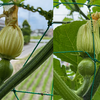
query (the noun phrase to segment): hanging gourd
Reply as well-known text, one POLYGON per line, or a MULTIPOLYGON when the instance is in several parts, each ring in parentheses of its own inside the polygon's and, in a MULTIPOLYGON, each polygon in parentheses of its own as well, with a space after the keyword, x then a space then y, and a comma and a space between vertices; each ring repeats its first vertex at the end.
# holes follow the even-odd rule
MULTIPOLYGON (((9 77, 10 77, 13 71, 13 68, 10 62, 11 59, 14 59, 20 55, 22 51, 24 43, 24 41, 23 37, 22 32, 18 25, 18 14, 17 16, 18 11, 18 7, 15 5, 11 6, 7 6, 9 7, 5 6, 3 9, 3 13, 0 17, 5 17, 5 26, 0 32, 0 56, 2 60, 0 62, 0 84, 1 84, 9 77)), ((15 1, 17 0, 13 0, 15 1)))

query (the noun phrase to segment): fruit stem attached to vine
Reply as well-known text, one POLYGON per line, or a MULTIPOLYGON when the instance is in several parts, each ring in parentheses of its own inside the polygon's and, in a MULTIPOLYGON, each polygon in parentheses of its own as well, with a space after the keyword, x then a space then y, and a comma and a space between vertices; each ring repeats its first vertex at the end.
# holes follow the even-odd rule
POLYGON ((80 88, 75 92, 78 96, 82 97, 86 92, 88 89, 90 82, 90 78, 91 77, 88 76, 84 77, 84 81, 80 88))

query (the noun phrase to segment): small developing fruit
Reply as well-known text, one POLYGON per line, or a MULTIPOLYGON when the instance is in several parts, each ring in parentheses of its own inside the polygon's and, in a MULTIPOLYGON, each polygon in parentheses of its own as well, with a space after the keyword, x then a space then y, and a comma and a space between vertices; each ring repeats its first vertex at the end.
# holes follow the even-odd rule
POLYGON ((78 65, 78 70, 81 75, 85 77, 86 76, 92 76, 94 73, 94 63, 91 58, 86 58, 82 60, 78 65))
POLYGON ((0 61, 0 85, 8 78, 12 75, 13 69, 13 67, 9 60, 3 59, 0 61))

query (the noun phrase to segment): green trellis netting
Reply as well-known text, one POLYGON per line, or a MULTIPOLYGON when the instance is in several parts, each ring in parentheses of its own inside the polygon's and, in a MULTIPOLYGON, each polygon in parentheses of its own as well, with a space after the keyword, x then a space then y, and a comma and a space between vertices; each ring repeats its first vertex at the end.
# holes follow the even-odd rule
MULTIPOLYGON (((49 16, 53 16, 49 13, 51 12, 48 13, 44 11, 43 13, 43 10, 41 8, 35 9, 33 9, 28 6, 22 5, 24 4, 19 4, 19 7, 24 7, 22 8, 27 9, 31 11, 36 12, 36 11, 38 12, 45 17, 48 21, 48 25, 47 30, 46 30, 41 38, 34 49, 29 57, 26 61, 24 65, 22 66, 24 67, 23 70, 22 70, 17 74, 16 72, 16 75, 12 76, 5 84, 0 87, 0 98, 1 100, 4 96, 5 95, 12 89, 11 82, 14 82, 15 84, 14 84, 15 86, 21 82, 20 80, 16 83, 16 79, 15 82, 13 79, 17 77, 18 74, 22 72, 28 75, 31 73, 33 72, 31 72, 27 74, 26 71, 23 71, 27 69, 26 65, 27 66, 31 66, 31 64, 29 63, 27 64, 28 61, 33 53, 36 49, 42 39, 48 30, 49 28, 52 24, 52 18, 49 16)), ((97 6, 100 7, 100 5, 89 5, 89 2, 91 1, 88 0, 88 4, 79 3, 73 2, 72 3, 68 2, 63 2, 64 5, 65 4, 74 4, 83 5, 87 6, 88 9, 90 14, 91 26, 92 28, 93 42, 94 58, 91 58, 91 56, 86 52, 91 59, 94 61, 95 67, 94 75, 91 91, 91 96, 90 98, 92 99, 93 90, 94 86, 94 83, 96 71, 96 62, 100 62, 95 58, 94 38, 93 27, 92 21, 91 12, 90 8, 93 6, 97 6)), ((38 55, 39 55, 43 54, 43 58, 44 57, 46 58, 42 59, 42 57, 38 60, 41 61, 41 59, 44 60, 44 61, 52 54, 53 48, 53 39, 51 39, 47 44, 38 55), (44 55, 43 52, 45 49, 46 51, 44 55)), ((16 92, 26 93, 37 94, 41 95, 41 94, 42 93, 36 93, 24 91, 17 91, 15 88, 11 91, 13 91, 17 99, 18 100, 19 100, 18 96, 17 96, 16 92)), ((56 53, 62 53, 77 52, 84 52, 82 51, 62 51, 60 52, 53 52, 56 53)), ((42 94, 42 95, 47 95, 51 96, 51 100, 52 100, 53 92, 53 86, 52 84, 52 89, 51 94, 42 94)), ((4 3, 0 4, 1 6, 6 5, 11 5, 14 3, 4 3)), ((22 76, 18 76, 18 78, 23 80, 25 79, 24 75, 20 75, 22 76)), ((57 4, 57 5, 53 7, 55 7, 61 4, 63 3, 58 2, 53 2, 57 4)), ((32 60, 37 59, 38 59, 37 56, 32 60)), ((34 71, 36 69, 35 67, 34 71)), ((29 70, 31 70, 30 68, 29 70)))
MULTIPOLYGON (((95 56, 95 43, 94 43, 93 21, 92 22, 91 9, 90 9, 92 6, 97 6, 97 7, 100 7, 100 5, 90 5, 90 0, 87 0, 88 1, 88 4, 84 4, 84 3, 78 3, 75 0, 72 0, 73 2, 69 2, 67 1, 67 2, 56 2, 55 0, 54 3, 55 4, 54 7, 56 7, 62 4, 74 4, 74 5, 77 4, 77 5, 84 5, 87 6, 88 9, 89 10, 90 20, 91 20, 92 36, 93 36, 93 50, 94 50, 94 57, 93 58, 87 52, 85 52, 94 61, 94 65, 95 65, 95 71, 94 72, 93 82, 92 82, 91 91, 88 92, 88 95, 90 93, 90 100, 92 100, 93 90, 94 88, 95 75, 96 75, 96 62, 99 62, 100 63, 100 61, 97 60, 95 56), (90 92, 91 92, 91 93, 90 92)), ((83 52, 83 51, 60 51, 58 52, 56 51, 56 52, 53 52, 55 55, 56 53, 71 53, 71 52, 83 52)), ((89 19, 87 16, 83 15, 86 19, 89 19)), ((85 97, 83 97, 84 99, 85 100, 85 97)), ((67 24, 63 22, 62 23, 67 24)), ((57 22, 58 24, 59 22, 57 22)), ((56 23, 56 22, 55 23, 56 23)))
POLYGON ((38 46, 44 36, 48 30, 49 28, 52 24, 52 20, 53 14, 52 10, 48 11, 49 12, 42 10, 43 9, 39 7, 36 9, 35 10, 33 6, 31 7, 28 5, 24 5, 23 3, 21 4, 16 4, 15 2, 13 3, 0 3, 0 7, 4 5, 16 5, 23 8, 24 9, 26 9, 33 12, 39 12, 40 15, 44 16, 47 21, 48 19, 48 26, 46 30, 40 39, 30 55, 24 64, 22 69, 14 75, 3 84, 0 88, 0 100, 7 94, 10 90, 14 92, 16 99, 19 100, 18 96, 17 96, 16 92, 24 93, 35 94, 42 95, 42 96, 44 95, 51 96, 51 100, 52 100, 53 92, 53 84, 52 82, 52 87, 51 94, 43 93, 39 93, 24 91, 19 91, 15 89, 16 84, 17 85, 23 80, 40 66, 52 53, 53 51, 53 39, 50 40, 38 54, 28 63, 27 63, 38 46), (41 64, 38 64, 39 63, 41 64))

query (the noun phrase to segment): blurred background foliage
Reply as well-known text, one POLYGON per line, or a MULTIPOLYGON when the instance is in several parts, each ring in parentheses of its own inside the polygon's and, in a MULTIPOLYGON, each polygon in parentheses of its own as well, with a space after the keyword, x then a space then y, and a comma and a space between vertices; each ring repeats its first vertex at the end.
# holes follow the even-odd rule
POLYGON ((27 20, 24 20, 22 24, 22 28, 21 28, 24 38, 24 44, 26 44, 30 42, 31 29, 31 28, 27 20))

